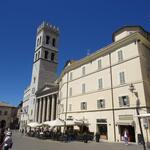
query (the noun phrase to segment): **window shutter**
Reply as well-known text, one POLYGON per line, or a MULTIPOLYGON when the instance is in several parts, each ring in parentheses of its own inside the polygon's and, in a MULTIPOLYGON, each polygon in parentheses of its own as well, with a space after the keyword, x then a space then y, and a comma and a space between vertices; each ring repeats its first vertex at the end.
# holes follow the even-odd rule
POLYGON ((84 77, 85 73, 85 67, 83 67, 82 70, 82 74, 84 77))
POLYGON ((99 83, 99 89, 102 89, 103 87, 103 81, 101 77, 98 81, 99 83))
POLYGON ((72 88, 70 88, 69 95, 71 98, 72 94, 72 88))
POLYGON ((87 103, 85 101, 85 110, 87 110, 87 103))
POLYGON ((121 50, 119 51, 118 52, 118 60, 119 62, 123 60, 123 54, 121 50))
POLYGON ((119 106, 122 107, 123 106, 122 97, 119 97, 119 106))
POLYGON ((126 96, 127 102, 127 106, 130 106, 129 97, 130 96, 126 96))
POLYGON ((120 84, 124 84, 125 82, 125 76, 124 72, 120 72, 119 74, 120 76, 120 84))
POLYGON ((85 92, 85 84, 82 84, 82 94, 86 93, 85 92))
POLYGON ((105 108, 105 100, 103 100, 103 108, 105 108))
POLYGON ((100 108, 100 100, 97 100, 97 108, 100 108))
POLYGON ((101 60, 102 59, 98 60, 98 69, 101 69, 102 68, 102 64, 101 60))

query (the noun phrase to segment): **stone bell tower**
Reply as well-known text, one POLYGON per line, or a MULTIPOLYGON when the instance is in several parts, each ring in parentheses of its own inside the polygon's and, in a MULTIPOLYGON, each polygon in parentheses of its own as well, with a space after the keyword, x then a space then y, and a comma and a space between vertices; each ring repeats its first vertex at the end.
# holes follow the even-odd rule
POLYGON ((34 55, 33 67, 31 80, 30 87, 30 96, 29 113, 33 115, 29 115, 32 121, 36 121, 36 92, 38 91, 46 85, 53 84, 54 82, 57 78, 57 74, 58 56, 58 46, 59 30, 58 28, 48 23, 44 22, 37 28, 37 30, 36 41, 34 55))
POLYGON ((34 93, 41 88, 46 84, 48 84, 52 83, 56 80, 57 76, 57 72, 58 56, 58 43, 59 33, 59 29, 47 23, 43 22, 38 28, 37 31, 36 42, 34 56, 34 60, 32 74, 31 85, 30 85, 32 92, 32 94, 36 94, 34 93))
MULTIPOLYGON (((30 122, 33 122, 35 117, 36 97, 35 93, 45 85, 49 84, 53 84, 57 77, 57 73, 58 55, 58 43, 59 33, 59 29, 54 26, 53 26, 50 24, 44 22, 37 28, 36 42, 34 54, 34 58, 33 65, 32 73, 30 86, 24 91, 23 105, 24 115, 22 115, 22 119, 26 124, 30 122)), ((21 126, 24 127, 24 125, 21 126)))

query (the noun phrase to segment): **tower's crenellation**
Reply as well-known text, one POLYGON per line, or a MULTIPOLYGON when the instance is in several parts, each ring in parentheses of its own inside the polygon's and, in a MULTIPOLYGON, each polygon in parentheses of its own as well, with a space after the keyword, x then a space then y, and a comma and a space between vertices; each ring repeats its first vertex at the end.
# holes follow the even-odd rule
POLYGON ((38 34, 41 30, 46 29, 51 30, 56 33, 58 34, 59 32, 59 28, 53 25, 48 23, 49 22, 44 22, 37 28, 37 32, 38 34))

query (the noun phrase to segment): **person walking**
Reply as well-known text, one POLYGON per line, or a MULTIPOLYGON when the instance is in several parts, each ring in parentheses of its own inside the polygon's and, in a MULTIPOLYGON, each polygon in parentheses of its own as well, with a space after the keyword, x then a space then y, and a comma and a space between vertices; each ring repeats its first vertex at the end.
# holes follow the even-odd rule
POLYGON ((89 133, 85 132, 83 134, 83 139, 84 143, 88 143, 88 134, 89 133))
POLYGON ((125 129, 124 132, 124 139, 125 145, 128 145, 129 133, 127 129, 125 129))
POLYGON ((99 142, 100 138, 100 133, 98 132, 96 132, 95 136, 96 142, 99 142))
POLYGON ((2 150, 3 144, 2 146, 5 136, 5 129, 4 128, 0 128, 0 150, 2 150))
POLYGON ((4 137, 4 142, 2 143, 4 150, 8 150, 12 148, 13 143, 12 140, 12 133, 11 132, 7 132, 5 138, 4 137))

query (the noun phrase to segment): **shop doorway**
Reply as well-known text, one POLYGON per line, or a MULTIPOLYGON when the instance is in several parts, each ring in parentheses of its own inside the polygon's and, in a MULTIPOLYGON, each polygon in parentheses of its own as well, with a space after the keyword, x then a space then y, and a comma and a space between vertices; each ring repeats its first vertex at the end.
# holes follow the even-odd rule
POLYGON ((129 133, 129 142, 135 142, 135 130, 134 126, 128 125, 119 125, 120 139, 120 141, 123 141, 125 139, 123 137, 125 129, 127 129, 129 133))
POLYGON ((107 140, 108 139, 107 126, 107 120, 105 119, 97 119, 97 132, 100 133, 100 139, 103 139, 107 140))

